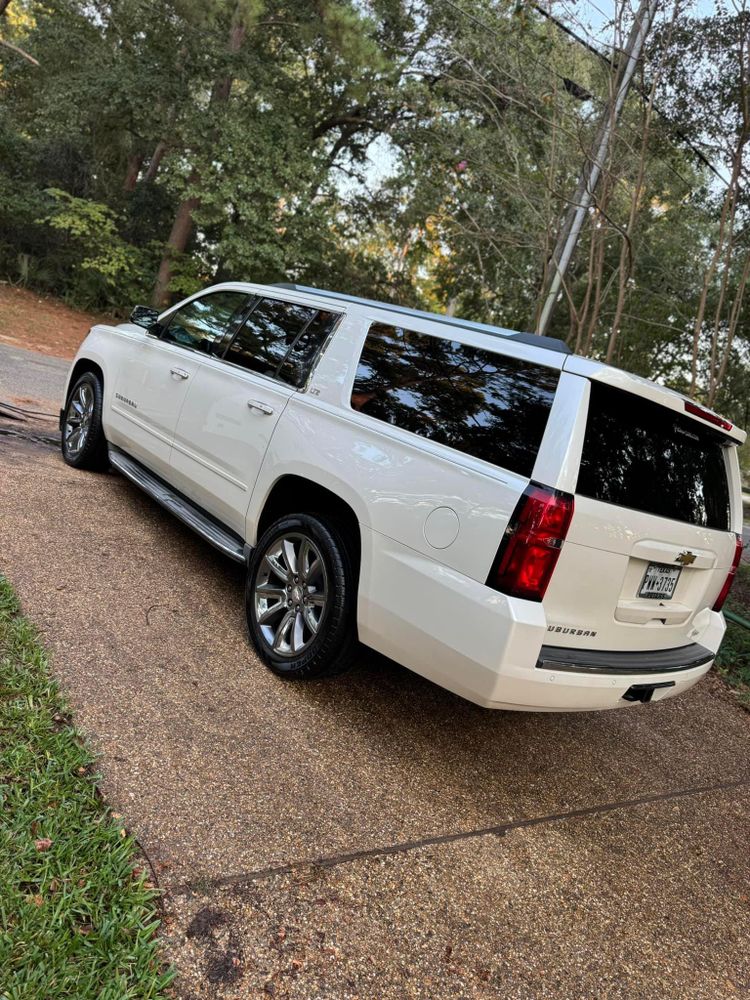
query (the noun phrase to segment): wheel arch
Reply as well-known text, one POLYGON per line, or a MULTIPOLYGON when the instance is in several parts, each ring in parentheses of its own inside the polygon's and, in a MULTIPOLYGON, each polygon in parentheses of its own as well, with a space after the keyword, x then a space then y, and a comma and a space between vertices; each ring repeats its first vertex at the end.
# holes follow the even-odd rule
POLYGON ((294 474, 285 474, 276 480, 266 496, 260 510, 256 524, 255 543, 274 520, 287 514, 298 513, 321 514, 332 519, 343 534, 358 574, 361 561, 362 541, 359 520, 352 506, 338 494, 311 479, 294 474))
POLYGON ((65 392, 64 406, 66 407, 73 387, 80 376, 86 372, 90 372, 98 377, 103 387, 105 383, 105 378, 103 369, 97 362, 88 357, 78 358, 71 370, 65 392))

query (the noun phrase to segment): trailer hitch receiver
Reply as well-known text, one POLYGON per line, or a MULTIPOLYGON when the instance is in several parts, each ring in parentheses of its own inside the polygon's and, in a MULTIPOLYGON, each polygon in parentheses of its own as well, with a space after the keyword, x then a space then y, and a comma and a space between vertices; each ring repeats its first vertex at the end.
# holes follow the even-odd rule
POLYGON ((630 702, 636 702, 647 703, 651 701, 655 690, 661 688, 674 687, 675 681, 664 681, 666 682, 648 683, 631 685, 623 696, 623 699, 630 702))

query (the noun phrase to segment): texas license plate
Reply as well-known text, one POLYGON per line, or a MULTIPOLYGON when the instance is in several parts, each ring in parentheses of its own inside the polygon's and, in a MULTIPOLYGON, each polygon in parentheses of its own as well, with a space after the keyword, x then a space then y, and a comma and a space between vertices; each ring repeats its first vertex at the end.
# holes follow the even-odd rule
POLYGON ((658 563, 649 563, 639 591, 639 597, 650 599, 672 599, 682 568, 658 563))

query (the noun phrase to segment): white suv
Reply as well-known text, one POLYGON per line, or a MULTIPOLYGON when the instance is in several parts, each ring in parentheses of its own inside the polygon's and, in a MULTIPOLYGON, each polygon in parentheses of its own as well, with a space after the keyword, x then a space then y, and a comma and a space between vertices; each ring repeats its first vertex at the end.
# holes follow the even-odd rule
POLYGON ((211 287, 162 314, 137 306, 127 325, 94 325, 72 365, 61 415, 62 451, 70 466, 117 469, 230 557, 247 563, 246 609, 251 640, 262 660, 282 678, 313 678, 340 672, 352 663, 358 640, 481 706, 521 710, 584 710, 612 708, 669 697, 688 689, 709 669, 726 628, 720 611, 740 558, 741 498, 737 446, 746 435, 727 421, 657 384, 572 354, 558 341, 300 286, 227 283, 211 287))

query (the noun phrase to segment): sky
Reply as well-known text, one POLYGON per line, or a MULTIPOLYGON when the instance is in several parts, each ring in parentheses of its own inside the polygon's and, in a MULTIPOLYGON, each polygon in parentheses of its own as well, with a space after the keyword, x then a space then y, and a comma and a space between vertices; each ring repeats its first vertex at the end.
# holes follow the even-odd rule
MULTIPOLYGON (((612 43, 612 22, 615 10, 615 0, 551 0, 551 13, 567 24, 570 28, 585 36, 590 43, 604 48, 612 43)), ((694 0, 688 9, 696 17, 708 16, 716 10, 716 3, 711 0, 694 0)), ((632 6, 637 7, 637 0, 631 0, 632 6)))

